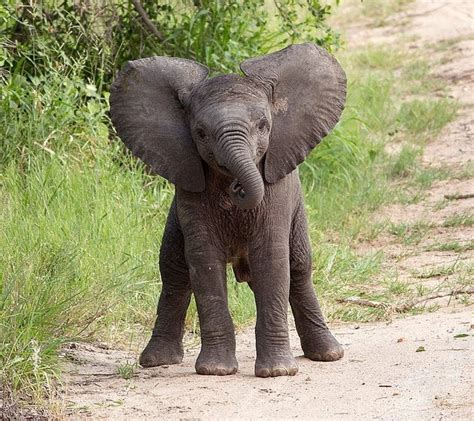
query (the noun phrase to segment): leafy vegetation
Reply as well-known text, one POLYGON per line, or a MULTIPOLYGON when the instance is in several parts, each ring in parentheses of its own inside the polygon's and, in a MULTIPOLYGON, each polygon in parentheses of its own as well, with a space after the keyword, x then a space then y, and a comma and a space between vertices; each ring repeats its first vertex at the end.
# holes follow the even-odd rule
MULTIPOLYGON (((339 37, 326 25, 331 6, 321 1, 245 2, 212 0, 156 2, 149 0, 141 2, 155 29, 146 25, 132 2, 117 0, 103 3, 66 1, 25 4, 10 0, 0 8, 1 43, 0 158, 0 374, 3 383, 31 399, 40 399, 53 390, 58 372, 58 350, 65 341, 98 339, 118 343, 140 342, 148 335, 161 285, 156 263, 166 214, 173 195, 173 187, 162 179, 149 176, 143 166, 125 153, 112 132, 107 114, 109 85, 115 73, 127 59, 156 54, 190 57, 207 64, 214 73, 237 71, 240 60, 280 48, 290 42, 313 41, 335 51, 339 37)), ((351 245, 371 227, 371 212, 396 196, 389 182, 413 175, 417 152, 409 148, 392 157, 385 150, 385 144, 401 136, 417 140, 418 145, 454 116, 455 105, 443 99, 403 103, 403 94, 429 88, 407 73, 394 71, 422 60, 393 49, 371 47, 361 51, 337 53, 349 77, 348 102, 341 122, 300 168, 304 187, 314 253, 314 281, 330 319, 370 320, 385 317, 380 309, 356 309, 337 304, 336 298, 364 292, 380 273, 382 253, 357 254, 351 245)), ((229 281, 229 301, 234 321, 240 326, 254 319, 254 299, 247 285, 229 281)), ((393 280, 382 281, 385 294, 399 295, 407 288, 393 280)), ((187 325, 193 332, 199 328, 194 304, 187 315, 187 325)), ((134 365, 127 363, 118 373, 125 378, 133 377, 134 365)), ((415 241, 422 230, 407 228, 415 241)), ((467 225, 467 219, 449 222, 467 225)))

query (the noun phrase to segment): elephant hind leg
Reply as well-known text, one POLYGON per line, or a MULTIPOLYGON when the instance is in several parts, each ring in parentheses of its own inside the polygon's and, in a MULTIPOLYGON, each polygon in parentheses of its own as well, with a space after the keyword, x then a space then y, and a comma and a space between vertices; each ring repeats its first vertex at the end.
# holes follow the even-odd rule
POLYGON ((175 201, 173 202, 167 221, 160 251, 160 270, 162 281, 162 289, 158 305, 157 316, 151 339, 141 354, 139 362, 144 367, 175 364, 180 363, 184 356, 182 341, 186 313, 190 302, 191 292, 189 273, 184 254, 184 239, 176 217, 175 201))
POLYGON ((334 361, 342 358, 344 352, 342 347, 330 332, 326 324, 311 280, 312 268, 311 249, 308 234, 307 224, 303 206, 302 204, 293 219, 290 241, 290 302, 301 344, 305 357, 317 361, 334 361))

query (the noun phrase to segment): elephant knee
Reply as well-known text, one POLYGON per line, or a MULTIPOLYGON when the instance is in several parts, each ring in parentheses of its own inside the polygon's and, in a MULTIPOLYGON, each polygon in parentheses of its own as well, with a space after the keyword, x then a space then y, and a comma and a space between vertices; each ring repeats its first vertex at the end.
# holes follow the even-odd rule
POLYGON ((180 292, 189 290, 190 286, 189 275, 187 266, 169 260, 165 260, 161 259, 160 262, 160 270, 163 286, 163 290, 171 293, 176 292, 180 292))
POLYGON ((301 253, 299 254, 293 254, 290 263, 290 268, 291 278, 298 278, 305 277, 311 274, 312 266, 312 259, 310 253, 301 253))

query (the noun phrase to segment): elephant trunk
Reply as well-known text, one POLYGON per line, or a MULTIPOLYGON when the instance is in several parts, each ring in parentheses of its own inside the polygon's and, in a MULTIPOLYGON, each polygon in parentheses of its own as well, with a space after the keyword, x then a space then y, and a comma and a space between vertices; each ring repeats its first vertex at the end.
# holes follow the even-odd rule
POLYGON ((264 194, 264 184, 260 173, 251 155, 247 140, 245 131, 234 129, 226 132, 220 136, 219 143, 219 149, 216 153, 216 157, 221 157, 219 160, 236 179, 231 184, 229 188, 229 194, 233 203, 240 208, 245 209, 250 209, 259 205, 263 198, 264 194))

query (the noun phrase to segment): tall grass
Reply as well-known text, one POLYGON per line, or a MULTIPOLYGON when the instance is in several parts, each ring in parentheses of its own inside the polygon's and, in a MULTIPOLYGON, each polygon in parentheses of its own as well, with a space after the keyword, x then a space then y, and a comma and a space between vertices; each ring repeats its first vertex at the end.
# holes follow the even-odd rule
POLYGON ((112 324, 117 328, 123 323, 130 325, 152 319, 158 277, 156 266, 162 225, 173 193, 171 188, 159 180, 150 180, 137 165, 123 166, 113 160, 114 148, 110 146, 109 151, 98 149, 90 165, 54 156, 39 157, 30 161, 26 170, 20 172, 14 163, 7 165, 2 174, 2 201, 0 242, 2 285, 0 304, 0 354, 9 362, 3 366, 2 374, 13 379, 14 386, 21 386, 14 378, 24 379, 29 370, 37 370, 37 365, 49 364, 58 344, 67 338, 86 338, 92 335, 111 335, 106 331, 112 324), (33 361, 33 343, 39 350, 39 360, 33 361))

